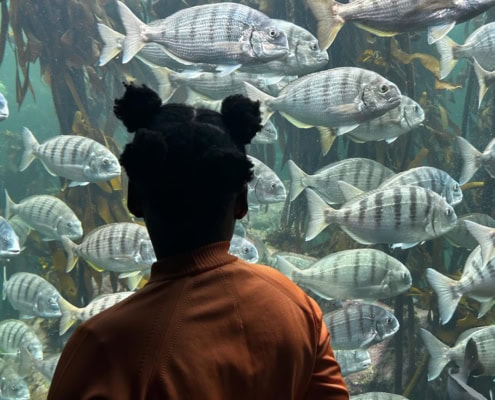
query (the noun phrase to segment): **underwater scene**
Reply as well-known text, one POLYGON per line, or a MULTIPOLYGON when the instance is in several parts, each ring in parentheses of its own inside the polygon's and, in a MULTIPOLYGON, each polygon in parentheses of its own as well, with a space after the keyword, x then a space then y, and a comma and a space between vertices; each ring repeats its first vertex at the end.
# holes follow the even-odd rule
POLYGON ((237 224, 229 251, 249 262, 269 265, 289 277, 319 304, 352 399, 410 400, 491 399, 495 390, 495 174, 495 90, 495 0, 353 0, 343 4, 334 0, 245 0, 229 2, 201 0, 0 0, 0 252, 3 300, 0 304, 0 399, 45 399, 62 349, 77 325, 129 296, 146 284, 151 264, 156 260, 145 225, 126 210, 126 177, 117 160, 130 136, 113 115, 113 101, 124 93, 124 83, 145 84, 157 91, 164 102, 179 102, 219 110, 225 96, 240 93, 260 102, 264 126, 247 150, 254 167, 254 178, 249 184, 249 214, 237 224))

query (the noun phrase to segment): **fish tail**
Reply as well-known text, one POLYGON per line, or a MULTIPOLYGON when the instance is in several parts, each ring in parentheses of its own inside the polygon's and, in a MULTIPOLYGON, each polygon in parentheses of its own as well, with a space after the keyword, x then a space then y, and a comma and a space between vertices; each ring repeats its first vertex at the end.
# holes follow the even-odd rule
POLYGON ((117 3, 122 22, 126 31, 126 35, 123 42, 123 56, 122 63, 127 63, 144 47, 145 43, 142 39, 141 34, 142 29, 145 25, 125 4, 118 0, 117 3))
POLYGON ((155 77, 158 83, 158 93, 163 103, 167 103, 176 91, 177 89, 177 85, 174 79, 172 79, 174 75, 177 75, 177 73, 165 67, 153 67, 149 66, 151 67, 151 71, 155 77))
POLYGON ((337 14, 339 3, 333 0, 308 0, 308 4, 317 22, 317 33, 319 44, 321 49, 326 50, 330 47, 339 31, 345 23, 344 19, 337 14))
POLYGON ((267 103, 270 99, 271 100, 275 98, 271 96, 262 91, 251 84, 245 81, 244 83, 246 90, 247 97, 254 101, 260 101, 260 109, 262 120, 261 124, 264 125, 268 120, 274 112, 274 111, 270 109, 267 103))
POLYGON ((484 301, 480 301, 480 307, 479 309, 477 318, 480 319, 485 316, 486 313, 492 308, 495 303, 495 299, 493 297, 489 299, 484 301))
POLYGON ((73 270, 74 267, 78 260, 78 256, 75 254, 75 250, 78 246, 67 237, 66 236, 62 236, 61 241, 64 248, 67 254, 67 258, 66 271, 67 273, 73 270))
POLYGON ((70 329, 70 328, 79 318, 81 312, 80 308, 76 307, 62 297, 60 296, 58 299, 59 306, 61 310, 62 314, 59 325, 59 336, 61 336, 70 329))
POLYGON ((457 289, 458 281, 453 280, 445 276, 432 268, 427 268, 426 275, 428 281, 437 295, 439 306, 438 305, 442 325, 445 325, 452 317, 462 296, 457 289))
POLYGON ((476 59, 474 59, 474 70, 478 81, 479 87, 479 102, 478 107, 480 108, 483 99, 488 89, 487 82, 490 73, 486 70, 478 63, 476 59))
POLYGON ((10 197, 6 189, 5 192, 5 219, 7 220, 11 217, 14 212, 15 214, 15 205, 16 205, 10 197))
POLYGON ((276 264, 279 271, 290 279, 292 280, 293 278, 293 273, 299 270, 298 269, 298 268, 284 258, 283 256, 277 255, 276 258, 277 262, 276 264))
POLYGON ((101 23, 97 23, 97 27, 100 35, 103 42, 103 46, 101 50, 98 65, 103 66, 122 52, 124 38, 126 36, 112 29, 106 25, 101 23))
POLYGON ((32 132, 28 128, 24 127, 22 131, 22 136, 24 148, 24 151, 22 155, 21 160, 19 167, 19 171, 24 171, 32 162, 35 158, 34 150, 39 146, 39 144, 32 132))
POLYGON ((306 241, 310 240, 317 236, 322 230, 326 228, 329 224, 328 220, 335 211, 334 209, 327 205, 327 203, 322 199, 311 189, 307 188, 306 193, 308 205, 309 215, 309 220, 306 235, 306 241))
POLYGON ((424 328, 420 328, 420 334, 430 356, 428 367, 428 381, 431 381, 437 378, 441 373, 444 368, 451 360, 449 353, 450 347, 449 347, 438 339, 431 333, 424 328))
POLYGON ((127 283, 129 290, 133 291, 137 288, 140 282, 143 277, 143 275, 142 271, 130 271, 132 272, 128 272, 119 274, 119 279, 127 279, 127 283))
POLYGON ((465 139, 459 136, 457 138, 457 142, 464 162, 462 172, 459 181, 461 185, 467 183, 480 167, 480 161, 481 153, 465 139))
POLYGON ((458 62, 454 56, 454 50, 458 44, 447 36, 446 36, 435 43, 438 51, 440 55, 440 79, 446 78, 458 62))
POLYGON ((466 227, 473 237, 476 239, 480 246, 483 263, 484 267, 488 262, 488 261, 494 257, 495 249, 494 245, 495 233, 495 229, 473 222, 474 221, 464 220, 466 227))
POLYGON ((290 188, 290 201, 293 202, 306 187, 305 180, 308 176, 305 172, 296 165, 294 161, 290 160, 288 162, 288 166, 291 179, 290 188))

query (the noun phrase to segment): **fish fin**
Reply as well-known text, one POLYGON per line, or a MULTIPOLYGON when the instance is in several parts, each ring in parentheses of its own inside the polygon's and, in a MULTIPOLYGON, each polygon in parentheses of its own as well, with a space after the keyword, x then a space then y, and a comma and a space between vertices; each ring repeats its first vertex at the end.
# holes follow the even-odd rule
POLYGON ((321 142, 322 155, 324 156, 327 154, 331 147, 337 136, 333 130, 331 128, 318 126, 317 128, 320 134, 320 144, 321 142))
POLYGON ((465 139, 459 136, 458 135, 456 139, 460 150, 463 161, 464 161, 461 176, 459 180, 460 185, 467 183, 472 177, 476 173, 480 166, 480 161, 481 153, 465 139))
POLYGON ((305 172, 296 165, 294 161, 288 160, 288 166, 290 177, 290 202, 294 201, 305 188, 306 187, 305 180, 308 176, 305 172))
POLYGON ((458 45, 457 43, 447 36, 439 40, 435 43, 437 50, 440 55, 440 79, 442 80, 446 78, 455 66, 459 60, 454 59, 453 49, 458 45))
POLYGON ((61 296, 58 298, 58 302, 62 315, 59 324, 59 336, 61 336, 70 329, 71 326, 79 319, 80 319, 80 315, 83 309, 77 307, 73 305, 62 297, 61 296))
POLYGON ((348 135, 347 134, 347 138, 348 138, 354 142, 355 143, 360 143, 358 144, 366 143, 366 141, 358 138, 352 135, 352 133, 348 135))
POLYGON ((5 219, 7 220, 11 217, 14 210, 13 211, 13 206, 14 208, 16 204, 13 201, 8 194, 7 190, 5 190, 5 211, 4 209, 5 215, 5 219))
POLYGON ((99 267, 95 264, 87 260, 85 260, 91 268, 93 268, 96 272, 100 272, 100 273, 105 271, 105 270, 99 267))
POLYGON ((399 248, 403 250, 408 249, 414 247, 419 243, 421 242, 415 242, 413 243, 394 243, 390 246, 392 250, 393 249, 399 248))
POLYGON ((330 47, 338 33, 346 21, 338 14, 338 7, 340 4, 333 0, 308 0, 308 4, 317 22, 317 34, 320 47, 322 50, 326 50, 330 47))
POLYGON ((302 129, 307 129, 313 127, 314 125, 309 124, 302 122, 288 114, 284 112, 280 112, 285 118, 295 126, 302 129))
POLYGON ((454 290, 458 285, 458 282, 443 275, 437 271, 431 268, 427 268, 426 273, 426 277, 430 285, 436 293, 438 298, 438 305, 442 326, 449 322, 453 315, 462 296, 462 295, 454 290))
POLYGON ((337 136, 340 136, 350 132, 355 129, 360 125, 358 124, 353 124, 351 125, 341 126, 337 128, 337 136))
POLYGON ((217 74, 219 77, 223 77, 228 75, 237 70, 243 65, 241 64, 238 64, 234 65, 217 65, 216 68, 217 74))
POLYGON ((300 270, 297 267, 285 259, 283 256, 277 255, 276 258, 277 262, 276 263, 277 269, 283 274, 292 280, 293 278, 293 274, 294 272, 300 270))
POLYGON ((62 236, 61 239, 62 244, 67 254, 67 258, 66 271, 67 273, 71 271, 72 271, 78 260, 78 256, 76 255, 75 255, 74 251, 77 247, 77 245, 73 242, 66 236, 62 236))
POLYGON ((370 347, 377 335, 377 332, 374 328, 371 332, 362 339, 364 339, 362 343, 361 343, 359 347, 362 349, 366 349, 369 347, 370 347))
POLYGON ((492 307, 495 303, 495 298, 492 297, 492 298, 482 301, 480 301, 480 307, 477 318, 479 319, 483 317, 492 307))
POLYGON ((86 182, 78 181, 71 181, 68 185, 68 187, 70 187, 85 186, 87 185, 91 182, 84 181, 86 182))
POLYGON ((22 133, 22 137, 24 149, 19 167, 19 171, 23 171, 28 168, 28 167, 36 157, 34 153, 35 149, 40 146, 32 132, 27 128, 23 127, 22 133))
POLYGON ((97 23, 97 28, 101 38, 103 42, 103 46, 101 49, 98 64, 100 67, 105 65, 119 54, 122 52, 122 45, 125 37, 126 36, 112 29, 106 25, 101 23, 97 23))
POLYGON ((119 274, 119 279, 125 279, 133 276, 140 275, 142 271, 138 270, 134 271, 126 272, 119 274))
POLYGON ((27 320, 32 319, 36 316, 29 314, 23 313, 19 313, 19 318, 17 319, 23 320, 27 320))
POLYGON ((495 238, 495 229, 477 223, 469 220, 464 220, 465 225, 468 230, 480 245, 482 258, 484 267, 495 255, 495 248, 494 244, 495 238))
POLYGON ((8 280, 7 281, 7 276, 6 265, 4 265, 3 270, 3 285, 2 296, 2 300, 5 301, 7 297, 6 288, 8 280))
POLYGON ((431 381, 435 379, 440 375, 444 368, 451 360, 449 353, 450 347, 442 342, 426 329, 420 327, 420 335, 425 345, 430 356, 428 367, 428 381, 431 381))
POLYGON ((162 48, 163 52, 167 54, 170 58, 179 63, 187 66, 195 64, 192 62, 179 57, 166 48, 167 47, 162 46, 162 48))
POLYGON ((340 190, 346 202, 351 200, 364 194, 365 192, 358 188, 344 181, 340 180, 337 183, 340 190))
POLYGON ((355 23, 356 26, 362 30, 373 34, 380 37, 393 37, 399 34, 397 33, 399 32, 392 32, 384 31, 370 27, 364 24, 360 23, 355 23))
POLYGON ((140 282, 143 277, 141 271, 138 272, 141 272, 136 275, 128 276, 127 279, 127 285, 130 291, 131 290, 132 291, 136 289, 138 286, 140 282))
POLYGON ((123 64, 127 63, 145 46, 145 42, 141 38, 141 29, 146 26, 123 2, 117 1, 120 16, 126 32, 122 47, 123 47, 123 55, 122 62, 123 64))
POLYGON ((260 102, 260 110, 262 118, 261 125, 265 125, 265 124, 274 112, 274 111, 269 108, 268 102, 274 98, 247 82, 243 82, 245 86, 247 95, 251 100, 260 102))
POLYGON ((390 144, 397 140, 398 136, 395 137, 387 139, 385 139, 385 142, 388 144, 390 144))
POLYGON ((486 83, 487 79, 490 74, 487 70, 483 69, 476 59, 474 59, 474 69, 478 82, 479 86, 479 90, 478 107, 480 108, 483 99, 488 89, 488 87, 486 83))
POLYGON ((355 233, 351 231, 346 227, 341 225, 341 229, 354 240, 359 243, 364 245, 368 245, 375 244, 374 242, 371 242, 364 239, 359 236, 355 233))
POLYGON ((42 160, 40 160, 45 169, 50 175, 55 177, 60 176, 58 175, 50 169, 48 165, 42 160))
POLYGON ((309 220, 305 240, 308 241, 312 239, 318 235, 322 230, 326 228, 329 224, 328 220, 331 219, 331 214, 336 211, 332 208, 311 189, 307 188, 306 193, 307 200, 309 213, 309 220))
POLYGON ((19 350, 20 352, 19 354, 20 360, 18 368, 19 368, 19 374, 22 375, 27 376, 32 374, 36 368, 35 365, 38 362, 27 349, 26 345, 21 345, 19 350))
POLYGON ((171 78, 174 74, 179 75, 175 72, 165 67, 151 67, 151 71, 158 83, 158 93, 163 103, 167 103, 177 90, 177 86, 171 78))
POLYGON ((428 29, 428 44, 432 44, 444 38, 453 28, 456 24, 456 22, 455 21, 448 23, 439 25, 431 26, 428 29))

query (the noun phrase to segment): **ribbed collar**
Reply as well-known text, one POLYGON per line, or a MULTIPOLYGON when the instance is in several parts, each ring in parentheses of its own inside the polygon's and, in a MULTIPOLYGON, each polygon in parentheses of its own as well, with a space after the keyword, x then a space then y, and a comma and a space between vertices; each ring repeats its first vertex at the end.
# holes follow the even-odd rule
POLYGON ((184 253, 164 258, 159 260, 152 265, 150 282, 154 281, 178 278, 184 276, 197 274, 235 261, 237 257, 229 254, 228 251, 230 246, 230 242, 218 242, 197 249, 189 253, 184 253))

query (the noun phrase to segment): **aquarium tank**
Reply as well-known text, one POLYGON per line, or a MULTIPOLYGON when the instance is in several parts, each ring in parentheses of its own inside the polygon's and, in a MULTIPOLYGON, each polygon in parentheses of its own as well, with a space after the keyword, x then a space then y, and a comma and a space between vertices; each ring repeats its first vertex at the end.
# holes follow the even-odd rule
POLYGON ((143 221, 130 214, 126 206, 127 178, 117 159, 130 137, 113 113, 114 100, 124 94, 124 83, 145 84, 157 91, 164 103, 177 102, 219 110, 223 98, 240 93, 261 103, 263 126, 247 149, 255 174, 249 185, 249 213, 237 224, 229 252, 247 261, 266 265, 286 275, 319 304, 352 399, 399 399, 422 400, 491 399, 494 391, 495 361, 495 154, 495 0, 450 3, 428 0, 355 0, 343 3, 332 0, 107 0, 0 0, 0 259, 2 264, 3 300, 0 304, 0 365, 1 397, 11 399, 45 399, 63 346, 78 325, 144 287, 156 259, 143 221), (220 4, 234 13, 227 18, 212 18, 207 7, 220 4))

